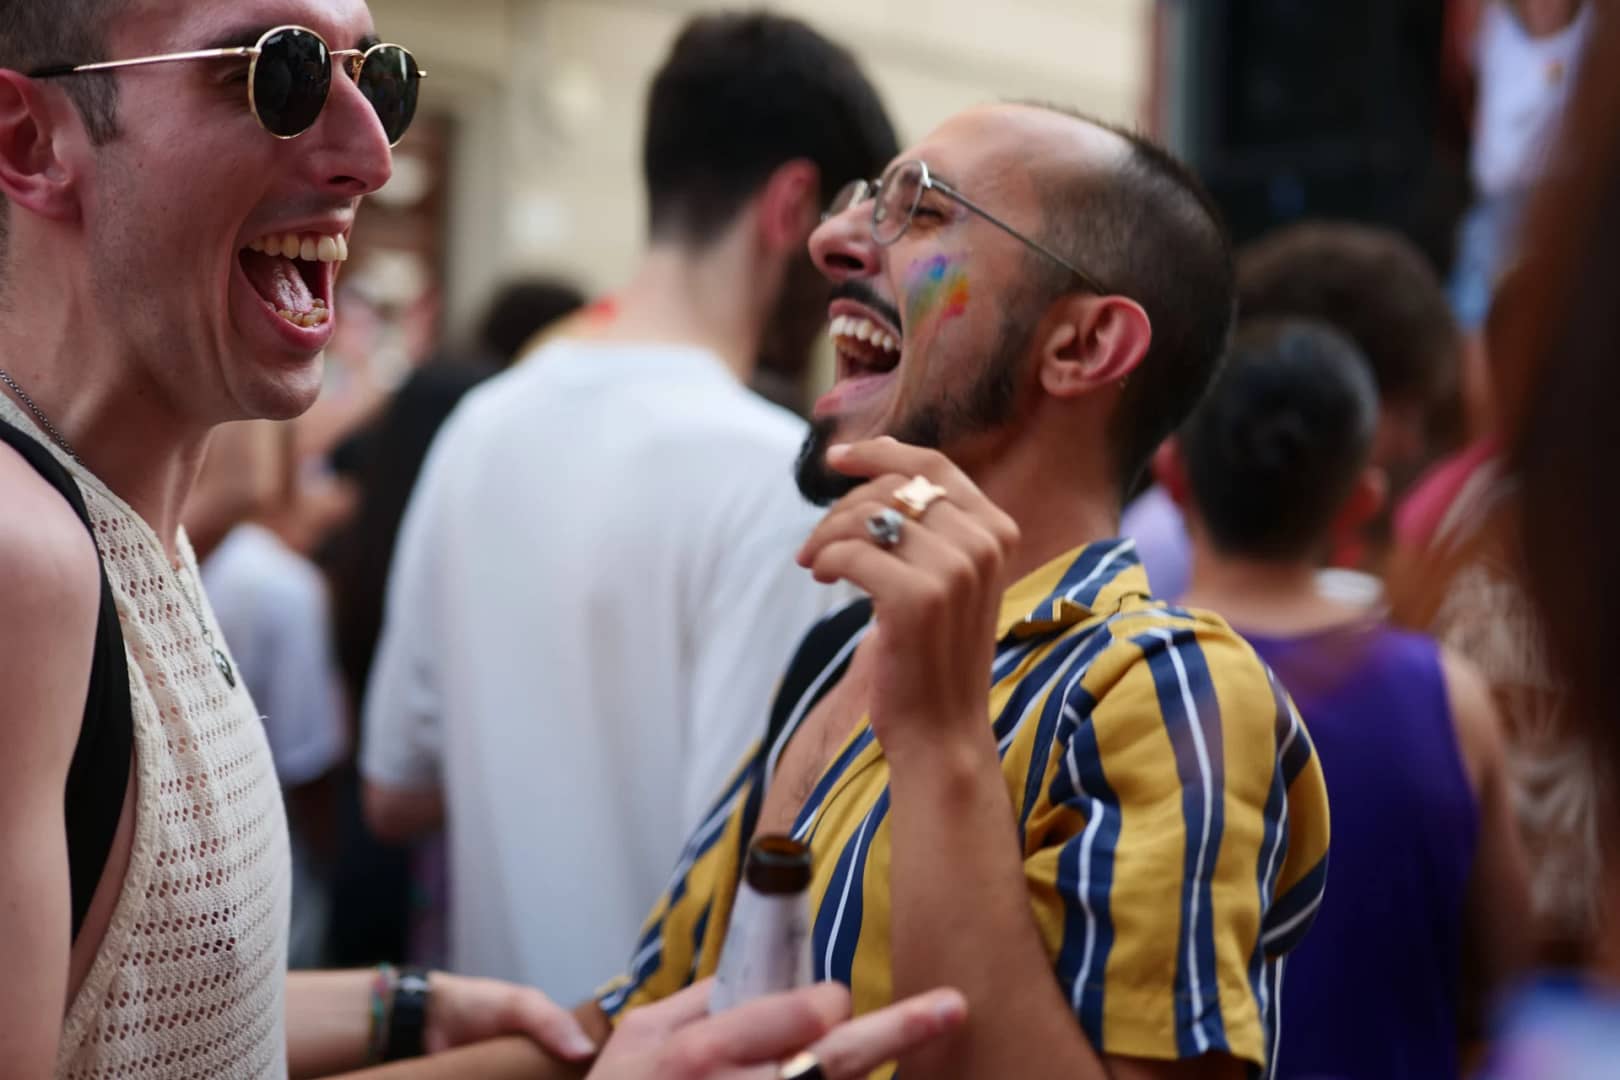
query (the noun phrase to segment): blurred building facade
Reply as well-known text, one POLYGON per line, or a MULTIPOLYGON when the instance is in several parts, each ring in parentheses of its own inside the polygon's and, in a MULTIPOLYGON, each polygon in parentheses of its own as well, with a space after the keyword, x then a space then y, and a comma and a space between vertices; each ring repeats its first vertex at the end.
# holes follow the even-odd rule
MULTIPOLYGON (((594 293, 622 279, 644 240, 645 216, 638 161, 646 85, 683 22, 694 13, 727 5, 697 0, 371 0, 381 35, 412 47, 429 73, 423 108, 442 138, 417 145, 415 132, 396 152, 396 180, 375 199, 395 217, 418 221, 400 240, 414 250, 403 255, 382 238, 349 271, 379 291, 411 290, 425 272, 442 290, 444 329, 464 332, 498 282, 515 273, 540 271, 572 278, 594 293)), ((768 7, 803 18, 852 49, 881 89, 904 142, 918 138, 944 117, 978 101, 1033 97, 1069 103, 1111 120, 1133 124, 1144 121, 1152 54, 1152 0, 782 0, 768 7)))

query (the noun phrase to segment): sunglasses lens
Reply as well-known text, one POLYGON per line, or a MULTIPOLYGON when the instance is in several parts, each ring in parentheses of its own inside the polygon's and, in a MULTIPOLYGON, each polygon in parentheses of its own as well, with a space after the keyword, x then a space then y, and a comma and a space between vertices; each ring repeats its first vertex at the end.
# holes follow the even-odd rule
POLYGON ((390 144, 398 144, 409 128, 416 112, 420 82, 420 70, 414 57, 406 49, 392 45, 382 45, 371 50, 366 56, 358 78, 359 89, 376 111, 390 144))
POLYGON ((330 88, 332 71, 329 53, 323 42, 311 32, 291 28, 276 32, 262 42, 252 84, 254 107, 260 121, 267 130, 278 136, 291 137, 306 131, 314 124, 325 104, 330 88))

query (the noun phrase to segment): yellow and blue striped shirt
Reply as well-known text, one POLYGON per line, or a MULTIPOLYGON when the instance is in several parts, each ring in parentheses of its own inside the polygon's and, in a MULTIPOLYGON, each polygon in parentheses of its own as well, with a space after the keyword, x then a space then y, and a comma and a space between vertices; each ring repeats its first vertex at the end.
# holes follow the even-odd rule
MULTIPOLYGON (((1264 1069, 1272 1055, 1283 955, 1304 936, 1320 900, 1327 870, 1328 810, 1322 772, 1299 716, 1266 666, 1222 619, 1153 602, 1130 541, 1110 541, 1072 551, 1016 583, 1003 597, 989 711, 1020 833, 1030 902, 1058 981, 1093 1046, 1101 1053, 1174 1060, 1223 1051, 1264 1069)), ((603 991, 599 1004, 613 1018, 715 972, 740 871, 768 778, 794 728, 842 674, 869 621, 869 606, 863 601, 813 630, 784 685, 773 726, 781 732, 754 752, 687 844, 666 895, 655 906, 626 975, 603 991)), ((888 768, 870 726, 864 720, 829 762, 793 829, 812 848, 813 969, 817 977, 849 985, 857 1015, 891 1002, 888 768)))

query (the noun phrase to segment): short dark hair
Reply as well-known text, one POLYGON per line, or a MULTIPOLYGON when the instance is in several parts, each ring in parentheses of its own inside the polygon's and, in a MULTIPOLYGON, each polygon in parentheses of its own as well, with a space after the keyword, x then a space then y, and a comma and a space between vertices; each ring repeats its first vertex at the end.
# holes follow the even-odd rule
POLYGON ((1208 394, 1181 429, 1180 442, 1194 503, 1213 546, 1225 554, 1273 560, 1306 558, 1320 548, 1334 517, 1369 459, 1378 418, 1378 392, 1363 354, 1347 336, 1322 321, 1290 320, 1243 323, 1208 394))
MULTIPOLYGON (((0 67, 25 72, 49 66, 86 63, 104 59, 106 26, 124 5, 125 0, 0 0, 0 67)), ((118 135, 117 82, 109 73, 90 73, 54 81, 72 98, 94 143, 103 144, 118 135)))
MULTIPOLYGON (((110 21, 124 5, 124 0, 0 0, 0 68, 25 72, 66 63, 85 63, 105 59, 105 32, 110 21)), ((55 80, 74 102, 93 144, 101 145, 118 136, 118 83, 109 73, 89 73, 55 80)), ((5 253, 9 232, 9 202, 0 198, 0 257, 5 253)))
POLYGON ((778 167, 794 159, 809 159, 819 168, 820 200, 824 206, 843 183, 876 174, 898 151, 896 136, 878 94, 849 53, 798 20, 761 12, 702 15, 687 23, 651 85, 644 145, 644 176, 648 188, 651 232, 654 239, 700 244, 715 238, 778 167))
MULTIPOLYGON (((1229 336, 1233 315, 1234 276, 1231 246, 1218 208, 1198 178, 1170 153, 1143 135, 1060 106, 1030 103, 1114 133, 1128 144, 1129 155, 1120 167, 1077 177, 1049 175, 1042 183, 1046 233, 1051 246, 1077 261, 1112 291, 1136 301, 1146 311, 1153 329, 1148 353, 1127 382, 1107 435, 1121 493, 1128 492, 1160 443, 1177 428, 1198 401, 1218 367, 1229 336)), ((1073 288, 1072 276, 1040 260, 1049 296, 1073 288)))
POLYGON ((585 297, 579 289, 570 283, 551 279, 527 279, 510 282, 502 287, 491 301, 478 329, 478 344, 499 364, 506 365, 517 359, 520 352, 542 331, 558 320, 576 311, 584 305, 585 297))
POLYGON ((1245 247, 1238 255, 1239 318, 1318 318, 1336 327, 1354 340, 1367 360, 1383 400, 1430 404, 1454 385, 1460 346, 1459 332, 1440 278, 1414 243, 1392 229, 1356 223, 1316 221, 1281 228, 1245 247))

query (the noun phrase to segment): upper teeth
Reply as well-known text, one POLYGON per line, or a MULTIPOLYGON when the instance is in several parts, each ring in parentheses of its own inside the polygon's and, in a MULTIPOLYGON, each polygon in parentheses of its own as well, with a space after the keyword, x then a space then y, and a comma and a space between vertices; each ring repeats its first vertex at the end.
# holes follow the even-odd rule
POLYGON ((257 252, 306 261, 329 263, 346 261, 349 255, 346 237, 342 234, 313 234, 280 233, 270 234, 255 240, 248 245, 248 249, 257 252))
POLYGON ((858 316, 841 315, 832 319, 829 329, 830 336, 834 339, 845 338, 867 343, 888 352, 897 352, 901 349, 899 340, 871 320, 858 316))

